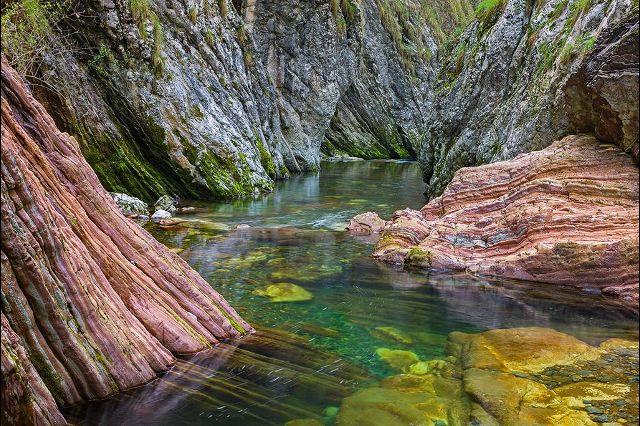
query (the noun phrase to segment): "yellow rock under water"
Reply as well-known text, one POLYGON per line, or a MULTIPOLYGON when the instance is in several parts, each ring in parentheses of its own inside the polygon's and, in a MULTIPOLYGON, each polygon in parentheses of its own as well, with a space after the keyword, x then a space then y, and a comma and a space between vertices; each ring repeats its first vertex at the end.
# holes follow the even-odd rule
POLYGON ((412 344, 413 342, 412 338, 399 330, 393 327, 385 326, 377 327, 371 332, 373 336, 387 341, 396 342, 403 344, 412 344))
POLYGON ((253 294, 271 298, 271 301, 276 302, 294 302, 311 300, 314 296, 309 292, 301 287, 291 283, 279 283, 275 284, 272 284, 262 289, 253 290, 253 294))
POLYGON ((479 368, 496 369, 504 371, 538 372, 555 365, 568 365, 580 361, 596 360, 603 352, 569 335, 547 328, 532 327, 528 328, 498 329, 492 330, 476 335, 470 335, 462 333, 451 333, 450 342, 466 347, 461 360, 464 368, 479 368))
POLYGON ((403 371, 408 368, 413 364, 419 361, 418 356, 414 353, 409 351, 401 350, 396 350, 385 348, 378 348, 375 353, 382 359, 388 363, 391 368, 401 371, 403 371))

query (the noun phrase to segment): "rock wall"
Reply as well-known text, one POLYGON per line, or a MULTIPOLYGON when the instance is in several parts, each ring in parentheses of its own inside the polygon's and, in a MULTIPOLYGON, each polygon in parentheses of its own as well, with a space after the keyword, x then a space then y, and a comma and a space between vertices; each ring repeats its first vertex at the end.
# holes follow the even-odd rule
MULTIPOLYGON (((309 168, 318 167, 321 151, 325 155, 347 155, 365 158, 415 158, 427 125, 426 118, 433 103, 431 88, 435 82, 436 56, 439 41, 433 26, 428 23, 420 1, 393 2, 378 0, 309 1, 300 3, 265 0, 255 2, 253 31, 259 56, 275 85, 282 119, 283 134, 293 147, 300 161, 309 168)), ((463 0, 460 7, 466 7, 456 17, 448 16, 451 22, 468 20, 472 13, 471 6, 463 0)), ((446 3, 435 7, 442 12, 449 11, 452 5, 446 3)))
POLYGON ((2 59, 2 236, 1 240, 2 286, 2 419, 10 424, 59 424, 64 421, 55 407, 108 396, 118 391, 146 383, 174 363, 173 353, 189 353, 207 348, 221 339, 236 337, 252 330, 217 292, 179 257, 167 249, 136 224, 123 216, 82 155, 75 139, 59 131, 41 104, 35 101, 18 76, 2 59))
POLYGON ((126 1, 97 0, 78 3, 76 12, 63 22, 70 35, 61 40, 60 54, 45 57, 44 81, 54 81, 53 88, 38 90, 36 94, 51 112, 59 127, 76 137, 85 156, 109 191, 131 194, 150 203, 165 194, 191 198, 234 197, 271 189, 275 179, 301 170, 281 133, 279 115, 274 91, 261 64, 255 58, 252 40, 234 7, 225 1, 160 0, 132 2, 126 1))
POLYGON ((419 153, 430 197, 439 195, 458 169, 512 158, 518 154, 542 148, 563 136, 578 132, 592 132, 605 142, 616 143, 628 152, 638 152, 638 5, 626 0, 604 1, 553 0, 545 2, 532 2, 524 0, 503 0, 490 9, 478 8, 477 19, 442 52, 439 78, 434 88, 438 101, 429 120, 431 124, 419 153))
POLYGON ((359 156, 365 158, 415 158, 422 144, 433 104, 438 52, 449 31, 472 20, 474 10, 468 0, 448 0, 439 2, 372 0, 315 0, 306 2, 182 0, 93 0, 80 3, 65 21, 56 54, 45 55, 41 71, 44 81, 55 82, 35 91, 60 128, 77 137, 83 153, 108 191, 131 194, 148 202, 166 194, 191 198, 240 196, 271 188, 275 179, 319 167, 321 155, 359 156))
POLYGON ((591 135, 567 136, 543 150, 521 155, 512 160, 478 167, 460 169, 442 195, 430 201, 421 211, 405 210, 396 212, 385 228, 373 256, 382 260, 430 269, 465 270, 473 273, 577 287, 590 291, 601 291, 637 308, 639 243, 638 236, 638 205, 639 196, 638 169, 631 157, 614 145, 605 145, 591 135))

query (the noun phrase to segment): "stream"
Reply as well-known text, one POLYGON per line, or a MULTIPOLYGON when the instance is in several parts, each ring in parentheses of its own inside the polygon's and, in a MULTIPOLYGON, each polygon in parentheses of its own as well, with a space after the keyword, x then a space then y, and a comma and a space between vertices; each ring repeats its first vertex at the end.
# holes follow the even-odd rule
POLYGON ((159 240, 181 256, 221 293, 238 312, 258 330, 255 334, 194 355, 180 357, 175 367, 147 386, 120 394, 111 399, 68 409, 68 420, 83 425, 279 425, 296 418, 314 418, 331 425, 342 399, 362 387, 395 373, 375 354, 378 347, 412 351, 422 360, 444 358, 447 335, 454 330, 472 333, 498 328, 538 326, 553 328, 595 345, 612 336, 638 340, 638 318, 597 295, 581 294, 573 289, 439 272, 425 272, 379 263, 370 257, 375 241, 371 237, 353 236, 343 231, 350 218, 361 212, 376 211, 387 220, 395 210, 408 207, 418 209, 426 203, 420 170, 416 162, 388 161, 323 162, 322 172, 296 176, 279 183, 272 193, 253 198, 211 203, 194 202, 195 213, 183 216, 188 225, 163 230, 152 224, 144 225, 159 240), (255 291, 276 283, 294 283, 313 295, 310 301, 276 303, 255 291), (236 230, 237 224, 250 226, 236 230))

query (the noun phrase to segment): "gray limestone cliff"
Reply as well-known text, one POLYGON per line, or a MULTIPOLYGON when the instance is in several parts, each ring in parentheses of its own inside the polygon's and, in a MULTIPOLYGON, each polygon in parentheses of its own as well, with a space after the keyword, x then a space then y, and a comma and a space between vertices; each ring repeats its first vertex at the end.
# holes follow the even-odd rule
POLYGON ((578 132, 592 132, 602 141, 618 144, 637 159, 638 145, 638 4, 625 0, 602 1, 594 0, 553 0, 545 2, 532 2, 525 0, 504 0, 495 2, 481 2, 477 10, 477 19, 443 52, 438 81, 435 88, 437 101, 420 154, 428 195, 433 196, 440 194, 457 169, 512 158, 518 154, 542 148, 565 135, 578 132), (482 4, 490 4, 494 7, 483 11, 482 4))

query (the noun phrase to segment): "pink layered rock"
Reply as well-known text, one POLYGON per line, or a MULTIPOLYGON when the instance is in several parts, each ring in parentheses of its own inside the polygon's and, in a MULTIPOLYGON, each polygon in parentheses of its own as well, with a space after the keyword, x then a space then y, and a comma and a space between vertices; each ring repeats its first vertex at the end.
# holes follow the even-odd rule
POLYGON ((521 155, 512 160, 471 168, 460 169, 442 195, 428 203, 421 211, 405 210, 396 212, 376 248, 374 255, 378 259, 436 269, 465 270, 479 274, 588 288, 596 288, 634 303, 638 302, 638 168, 630 156, 614 146, 602 144, 591 135, 567 136, 543 150, 521 155))
POLYGON ((379 233, 383 231, 388 222, 380 218, 376 212, 366 212, 353 217, 346 229, 351 232, 361 234, 379 233))
POLYGON ((173 353, 190 353, 208 348, 222 339, 237 337, 253 330, 201 276, 133 221, 124 217, 81 154, 77 142, 67 134, 60 132, 41 104, 33 98, 19 77, 3 60, 2 67, 2 128, 1 232, 2 294, 2 418, 11 424, 57 424, 65 422, 55 406, 106 397, 121 390, 146 383, 174 363, 173 353))

